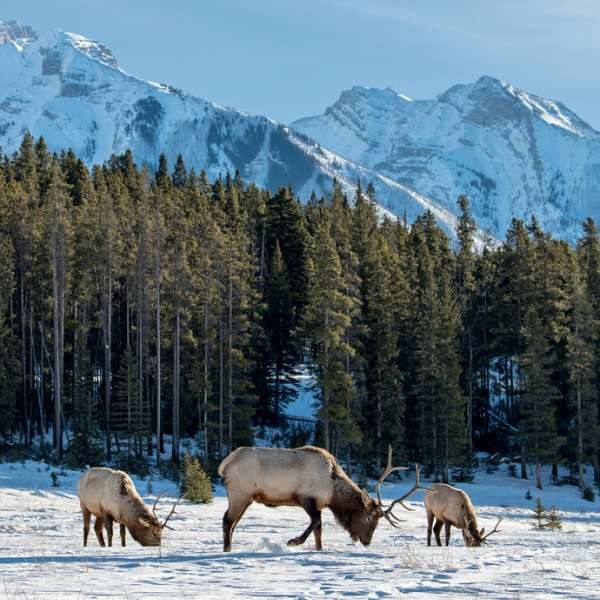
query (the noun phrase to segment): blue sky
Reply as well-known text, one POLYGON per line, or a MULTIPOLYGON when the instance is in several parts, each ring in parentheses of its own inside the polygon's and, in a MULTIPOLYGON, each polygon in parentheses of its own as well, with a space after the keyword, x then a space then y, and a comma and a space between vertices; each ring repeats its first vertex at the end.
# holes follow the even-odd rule
POLYGON ((342 90, 357 85, 389 87, 414 98, 431 98, 458 82, 469 82, 484 74, 504 79, 528 91, 564 102, 592 125, 600 129, 600 2, 591 0, 260 0, 2 0, 0 19, 15 18, 41 31, 51 28, 70 30, 101 41, 110 47, 125 70, 140 77, 165 82, 212 101, 253 113, 265 114, 284 122, 319 113, 336 100, 342 90))

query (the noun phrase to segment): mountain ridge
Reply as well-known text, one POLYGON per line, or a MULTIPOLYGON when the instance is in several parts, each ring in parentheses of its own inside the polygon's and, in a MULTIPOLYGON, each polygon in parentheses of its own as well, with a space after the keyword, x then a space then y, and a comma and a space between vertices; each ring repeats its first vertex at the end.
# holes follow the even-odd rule
MULTIPOLYGON (((155 168, 162 152, 172 165, 179 153, 189 167, 205 171, 210 179, 238 170, 245 180, 275 191, 278 187, 291 185, 302 200, 307 201, 314 190, 319 195, 330 193, 333 179, 338 180, 345 192, 352 196, 357 180, 374 181, 383 214, 407 214, 411 219, 422 213, 431 203, 402 186, 349 161, 323 150, 320 145, 265 116, 248 114, 207 101, 167 85, 140 79, 123 71, 110 50, 103 44, 76 34, 54 30, 39 35, 31 29, 14 22, 3 21, 0 26, 4 41, 0 46, 0 144, 7 153, 17 149, 25 132, 44 137, 49 148, 54 151, 70 148, 89 165, 104 162, 112 155, 131 149, 136 162, 155 168)), ((454 232, 455 217, 442 210, 440 221, 450 235, 454 232)))
POLYGON ((298 119, 291 126, 338 154, 419 192, 441 207, 454 213, 458 194, 464 193, 470 197, 474 214, 481 227, 500 238, 514 217, 529 218, 535 214, 543 227, 559 237, 574 240, 579 233, 581 222, 588 216, 600 219, 600 208, 593 200, 600 192, 600 133, 560 102, 546 99, 489 76, 483 76, 471 84, 455 84, 432 100, 411 100, 389 88, 384 89, 356 86, 342 92, 337 101, 320 115, 298 119))
POLYGON ((205 170, 210 179, 238 170, 245 180, 275 191, 280 186, 291 185, 302 200, 307 201, 313 191, 319 195, 329 194, 334 178, 351 197, 358 181, 374 183, 382 213, 413 218, 430 209, 450 235, 454 235, 458 195, 467 193, 481 229, 500 239, 514 215, 526 219, 535 214, 543 227, 562 238, 574 240, 584 216, 600 217, 600 209, 592 199, 600 193, 600 134, 560 102, 545 99, 486 75, 471 84, 456 84, 432 100, 412 99, 389 88, 381 89, 356 86, 342 92, 338 100, 320 115, 300 119, 288 126, 266 117, 229 109, 164 84, 143 80, 122 70, 108 46, 77 34, 54 29, 38 35, 32 28, 14 21, 0 21, 0 145, 6 153, 16 151, 26 130, 44 138, 52 151, 70 148, 88 164, 104 163, 110 156, 131 149, 136 162, 155 168, 162 152, 172 164, 179 153, 189 167, 205 170))

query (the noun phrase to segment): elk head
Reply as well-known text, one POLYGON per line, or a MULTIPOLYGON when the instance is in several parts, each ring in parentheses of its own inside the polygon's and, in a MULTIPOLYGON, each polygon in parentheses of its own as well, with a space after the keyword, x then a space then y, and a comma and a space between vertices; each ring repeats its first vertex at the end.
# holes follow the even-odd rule
POLYGON ((479 547, 486 542, 487 539, 493 534, 499 532, 498 527, 502 520, 502 517, 500 517, 493 529, 486 536, 484 527, 479 530, 473 526, 471 521, 467 521, 467 531, 463 531, 463 536, 466 546, 471 547, 479 547))
POLYGON ((156 499, 153 505, 151 514, 146 510, 146 514, 137 517, 137 522, 135 527, 130 529, 133 537, 143 546, 160 546, 162 541, 163 531, 167 528, 172 529, 167 523, 174 513, 178 504, 186 495, 180 496, 174 504, 167 518, 161 523, 156 511, 157 504, 160 499, 167 492, 162 492, 156 499))
POLYGON ((354 540, 358 539, 363 545, 368 546, 372 539, 375 530, 381 518, 385 518, 392 526, 398 528, 399 519, 393 514, 392 510, 395 505, 399 504, 408 510, 413 510, 405 505, 403 501, 419 489, 426 489, 419 486, 420 469, 416 464, 416 483, 409 491, 399 498, 393 501, 389 507, 384 507, 381 495, 381 487, 384 481, 391 473, 401 470, 407 470, 407 467, 392 467, 392 449, 390 444, 388 451, 388 460, 387 465, 377 482, 375 489, 377 495, 377 499, 371 498, 366 490, 362 489, 364 510, 355 512, 352 516, 350 524, 350 532, 351 536, 354 540))

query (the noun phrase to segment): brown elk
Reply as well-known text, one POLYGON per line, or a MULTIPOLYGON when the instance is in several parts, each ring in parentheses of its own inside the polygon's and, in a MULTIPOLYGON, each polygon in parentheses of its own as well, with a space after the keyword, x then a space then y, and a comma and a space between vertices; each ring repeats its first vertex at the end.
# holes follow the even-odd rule
POLYGON ((440 532, 443 525, 445 529, 445 538, 446 546, 449 545, 451 525, 460 529, 466 546, 477 547, 484 543, 488 537, 497 532, 497 528, 502 519, 500 518, 491 532, 486 535, 484 529, 479 530, 475 510, 468 495, 463 491, 447 484, 436 483, 432 485, 425 495, 424 502, 428 520, 427 543, 430 547, 432 530, 435 535, 437 545, 441 546, 440 532))
POLYGON ((155 512, 158 501, 163 494, 159 495, 150 511, 139 495, 132 480, 126 473, 102 467, 93 467, 82 475, 78 484, 78 493, 84 520, 84 529, 83 542, 86 547, 90 527, 91 515, 95 516, 94 528, 99 544, 105 546, 103 528, 107 529, 108 547, 112 546, 113 532, 113 523, 117 522, 120 527, 121 545, 126 546, 126 528, 135 540, 143 546, 160 546, 163 533, 180 499, 174 504, 171 511, 162 524, 155 512))
POLYGON ((400 504, 419 488, 419 473, 418 468, 416 483, 407 493, 392 502, 388 508, 384 508, 380 492, 381 485, 386 477, 403 467, 391 467, 391 447, 388 456, 388 465, 376 484, 377 500, 371 498, 365 490, 361 490, 346 474, 329 452, 318 447, 307 446, 294 449, 240 447, 221 462, 218 472, 224 479, 229 505, 223 518, 224 552, 230 551, 233 532, 247 509, 254 501, 270 507, 287 506, 298 506, 303 508, 310 518, 310 526, 299 536, 291 539, 286 543, 290 546, 302 545, 313 532, 317 550, 322 550, 321 535, 322 531, 321 510, 329 508, 338 522, 350 535, 354 541, 359 540, 365 546, 369 545, 379 520, 383 517, 396 528, 397 517, 391 512, 395 504, 400 504))

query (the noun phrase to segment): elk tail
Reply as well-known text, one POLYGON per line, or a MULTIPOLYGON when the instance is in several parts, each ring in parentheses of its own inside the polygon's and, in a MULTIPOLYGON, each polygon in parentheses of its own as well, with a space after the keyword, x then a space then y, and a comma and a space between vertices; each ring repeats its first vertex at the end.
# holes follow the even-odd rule
POLYGON ((221 477, 225 477, 225 472, 229 464, 231 463, 235 456, 235 451, 234 451, 224 458, 219 465, 218 469, 218 473, 221 477))

